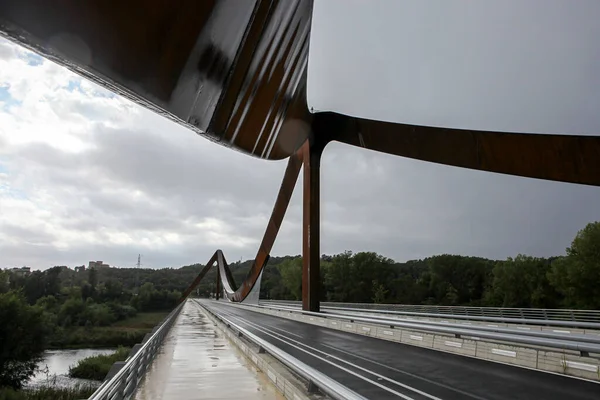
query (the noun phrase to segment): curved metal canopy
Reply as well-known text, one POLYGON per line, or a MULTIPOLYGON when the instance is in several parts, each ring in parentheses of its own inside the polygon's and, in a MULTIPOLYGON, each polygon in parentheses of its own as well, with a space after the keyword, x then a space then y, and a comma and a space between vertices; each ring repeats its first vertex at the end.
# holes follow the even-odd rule
POLYGON ((321 86, 326 96, 338 96, 338 103, 347 104, 355 98, 354 106, 338 107, 316 99, 317 108, 336 110, 335 125, 327 125, 327 138, 387 153, 439 163, 508 174, 600 186, 600 139, 595 132, 550 132, 537 130, 535 134, 564 133, 568 135, 533 135, 521 121, 524 115, 539 122, 600 115, 600 93, 596 65, 600 63, 600 47, 595 39, 600 8, 595 2, 544 1, 544 8, 513 1, 473 5, 462 0, 427 3, 412 1, 399 3, 317 2, 313 10, 312 0, 199 0, 123 0, 6 0, 0 3, 0 30, 5 35, 91 79, 185 125, 211 140, 266 160, 290 157, 314 131, 313 119, 328 117, 310 113, 306 102, 309 37, 312 41, 311 58, 325 60, 330 69, 311 70, 311 97, 321 86), (344 115, 370 116, 356 109, 375 93, 384 96, 370 101, 402 124, 344 115), (350 27, 356 31, 350 44, 342 39, 350 27), (352 9, 365 22, 347 20, 352 9), (375 27, 373 21, 387 13, 389 18, 375 27), (342 90, 344 85, 364 89, 353 93, 342 90), (497 60, 490 60, 489 54, 498 54, 497 60))

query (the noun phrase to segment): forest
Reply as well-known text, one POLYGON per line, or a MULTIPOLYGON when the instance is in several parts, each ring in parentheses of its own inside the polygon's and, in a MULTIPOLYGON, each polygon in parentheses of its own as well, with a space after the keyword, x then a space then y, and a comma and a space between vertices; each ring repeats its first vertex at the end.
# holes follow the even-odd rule
MULTIPOLYGON (((19 275, 7 270, 0 271, 0 321, 9 321, 0 325, 0 386, 20 387, 31 374, 44 349, 83 346, 130 346, 140 341, 145 333, 176 305, 182 291, 191 283, 204 265, 194 264, 175 269, 101 268, 78 272, 66 267, 55 267, 25 275, 19 275), (134 323, 146 329, 121 329, 134 323)), ((600 222, 592 222, 579 231, 563 255, 547 258, 519 255, 503 260, 444 254, 417 260, 398 262, 373 252, 349 253, 321 256, 321 298, 326 301, 517 307, 600 309, 600 222)), ((302 260, 300 256, 270 257, 262 277, 261 298, 298 300, 301 296, 301 280, 302 260)), ((215 291, 216 270, 212 269, 198 287, 196 295, 208 296, 215 291)), ((233 279, 239 284, 246 277, 252 261, 231 263, 233 279)))

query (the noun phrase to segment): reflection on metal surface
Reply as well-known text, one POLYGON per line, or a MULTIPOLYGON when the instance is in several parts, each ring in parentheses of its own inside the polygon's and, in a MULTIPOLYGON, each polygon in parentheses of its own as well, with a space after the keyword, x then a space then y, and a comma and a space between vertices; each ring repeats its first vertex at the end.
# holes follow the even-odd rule
POLYGON ((269 0, 183 0, 173 3, 163 0, 88 0, 84 1, 6 0, 0 3, 0 33, 63 65, 80 74, 223 144, 262 158, 281 159, 293 154, 308 137, 310 114, 306 107, 305 88, 312 0, 273 1, 269 0))
POLYGON ((331 113, 320 113, 317 121, 327 127, 325 132, 332 132, 330 139, 368 149, 415 159, 472 169, 541 179, 600 186, 600 136, 521 134, 438 128, 408 125, 349 117, 331 113))
POLYGON ((187 302, 164 343, 160 354, 155 358, 135 396, 135 400, 162 400, 231 399, 284 399, 263 374, 255 369, 238 350, 229 343, 208 319, 199 306, 193 302, 187 302))
POLYGON ((264 270, 264 268, 260 273, 258 278, 255 283, 252 289, 248 295, 244 300, 243 303, 246 304, 259 305, 260 290, 262 278, 264 270))

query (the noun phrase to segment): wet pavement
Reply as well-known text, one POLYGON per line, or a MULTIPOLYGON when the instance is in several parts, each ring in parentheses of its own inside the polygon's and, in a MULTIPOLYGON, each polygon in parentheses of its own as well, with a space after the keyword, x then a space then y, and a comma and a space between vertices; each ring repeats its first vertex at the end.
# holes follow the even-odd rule
POLYGON ((160 352, 149 369, 135 396, 135 400, 242 399, 256 399, 283 400, 284 398, 275 388, 264 374, 256 369, 216 328, 208 319, 203 310, 196 303, 187 301, 165 341, 160 352))

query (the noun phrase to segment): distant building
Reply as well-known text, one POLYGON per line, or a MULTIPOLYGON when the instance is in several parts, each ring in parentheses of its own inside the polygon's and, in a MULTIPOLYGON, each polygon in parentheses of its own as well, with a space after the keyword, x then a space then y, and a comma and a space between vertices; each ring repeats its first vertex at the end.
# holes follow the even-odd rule
POLYGON ((75 272, 84 272, 86 269, 85 265, 81 265, 83 266, 77 266, 73 269, 75 269, 75 272))
POLYGON ((95 268, 99 269, 100 268, 107 268, 111 267, 107 264, 103 263, 103 261, 99 260, 101 261, 89 261, 88 266, 89 269, 95 268))

